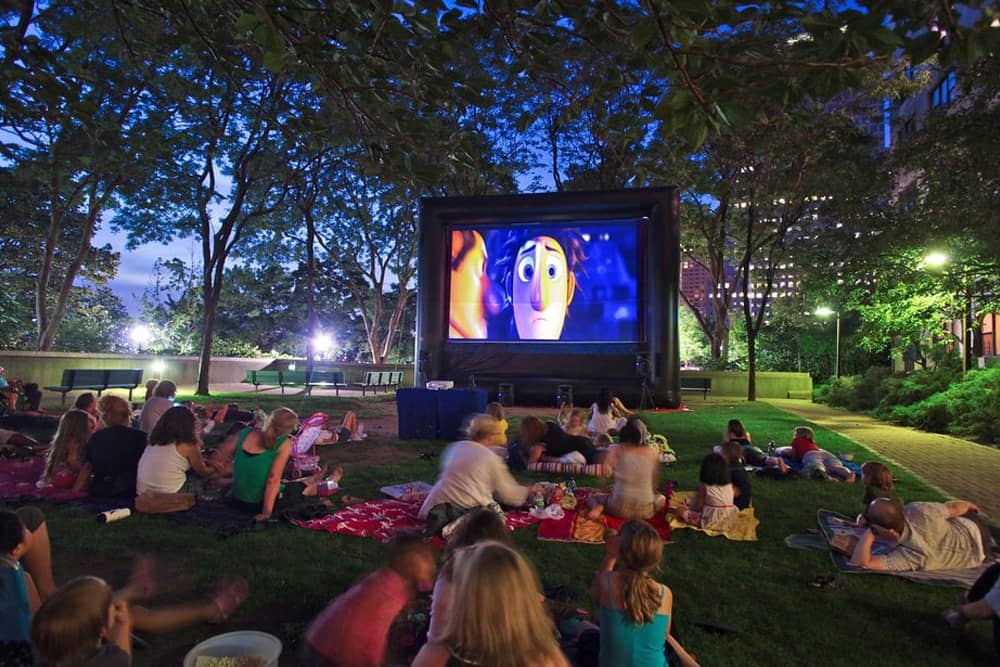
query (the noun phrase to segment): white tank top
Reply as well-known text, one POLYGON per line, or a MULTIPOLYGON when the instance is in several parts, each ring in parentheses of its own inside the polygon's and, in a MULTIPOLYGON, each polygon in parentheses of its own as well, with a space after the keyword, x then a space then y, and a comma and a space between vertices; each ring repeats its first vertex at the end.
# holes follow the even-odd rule
POLYGON ((146 491, 150 491, 166 493, 177 493, 186 482, 186 473, 190 468, 190 462, 178 452, 175 444, 154 446, 149 444, 143 452, 138 465, 137 474, 137 493, 141 494, 146 491))

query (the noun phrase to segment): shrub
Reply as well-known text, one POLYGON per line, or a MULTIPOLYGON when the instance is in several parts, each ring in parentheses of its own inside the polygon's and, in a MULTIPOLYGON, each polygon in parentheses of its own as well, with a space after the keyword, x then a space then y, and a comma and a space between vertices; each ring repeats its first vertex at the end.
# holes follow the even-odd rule
POLYGON ((905 406, 920 402, 937 393, 944 391, 961 375, 948 367, 940 367, 933 371, 917 371, 909 373, 897 373, 887 378, 882 382, 880 399, 875 414, 880 417, 888 417, 897 406, 905 406))

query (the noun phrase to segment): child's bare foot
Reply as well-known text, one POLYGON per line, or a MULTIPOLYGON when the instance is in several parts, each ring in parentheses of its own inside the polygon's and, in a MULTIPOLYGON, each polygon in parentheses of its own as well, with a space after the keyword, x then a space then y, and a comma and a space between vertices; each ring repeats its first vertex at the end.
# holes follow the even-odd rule
POLYGON ((249 586, 245 579, 240 578, 221 586, 210 600, 211 609, 208 621, 214 623, 219 623, 227 619, 247 598, 249 591, 249 586))
POLYGON ((342 465, 335 465, 330 475, 326 479, 335 483, 339 483, 343 476, 344 472, 342 465))
POLYGON ((134 562, 132 572, 125 588, 119 592, 119 597, 125 599, 146 599, 155 594, 157 587, 155 576, 155 560, 148 556, 138 556, 134 562))

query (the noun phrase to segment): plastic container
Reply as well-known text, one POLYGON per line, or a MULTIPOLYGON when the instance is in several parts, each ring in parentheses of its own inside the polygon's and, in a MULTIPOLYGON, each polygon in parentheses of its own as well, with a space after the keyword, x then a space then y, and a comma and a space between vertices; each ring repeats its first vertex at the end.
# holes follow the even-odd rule
POLYGON ((212 637, 198 644, 186 654, 182 667, 194 667, 199 656, 216 657, 259 656, 265 658, 264 667, 277 667, 282 650, 282 642, 276 637, 267 633, 256 631, 236 631, 212 637))

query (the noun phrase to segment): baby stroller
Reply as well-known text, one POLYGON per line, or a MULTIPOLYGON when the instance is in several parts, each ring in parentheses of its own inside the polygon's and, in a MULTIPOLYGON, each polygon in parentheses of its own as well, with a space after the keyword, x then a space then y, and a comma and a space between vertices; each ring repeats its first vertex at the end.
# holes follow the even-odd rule
POLYGON ((320 467, 319 463, 320 458, 315 452, 315 445, 320 438, 328 419, 326 413, 316 412, 301 423, 299 431, 292 436, 291 459, 291 465, 297 477, 315 473, 320 467))

